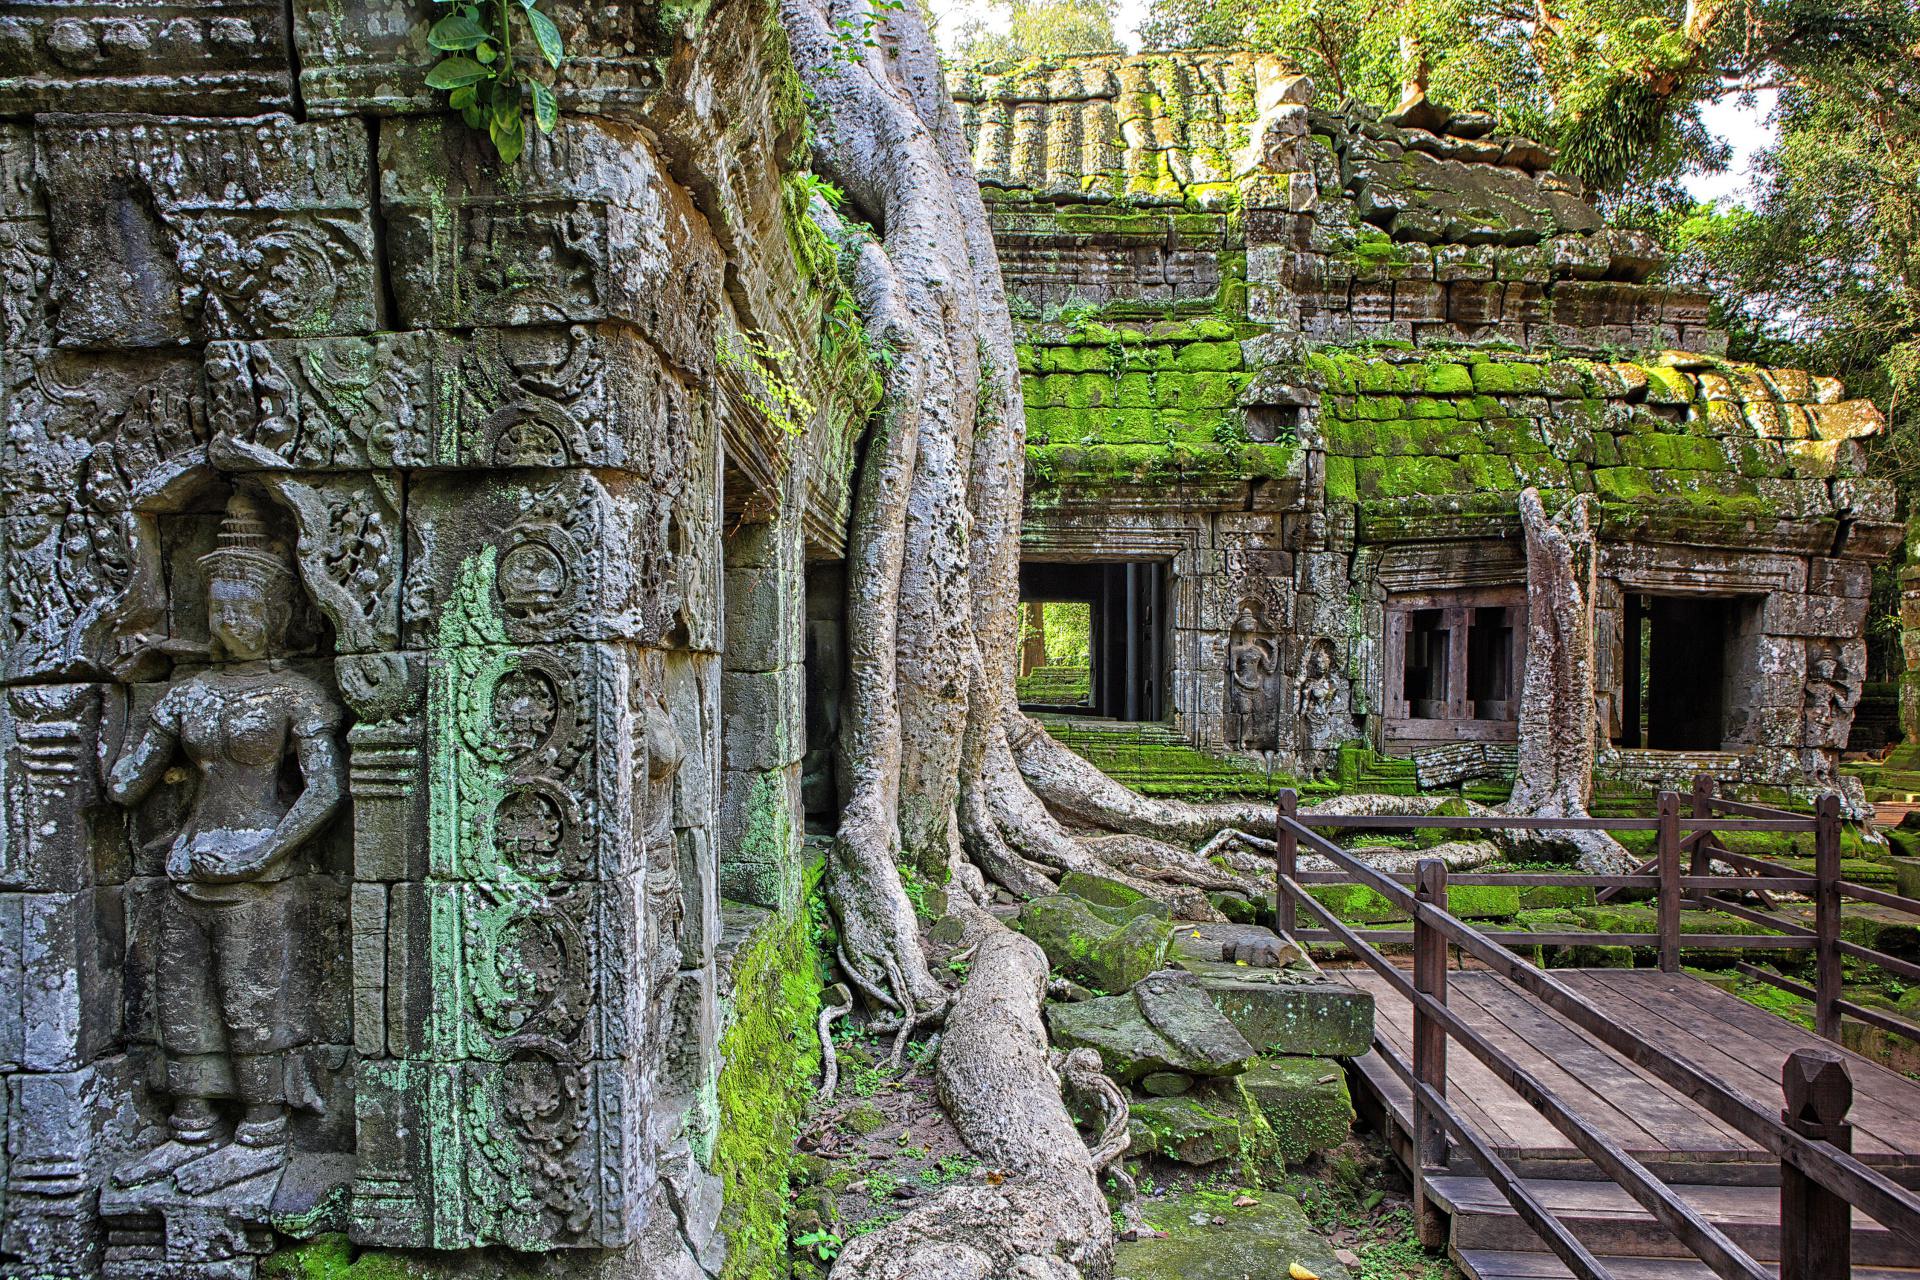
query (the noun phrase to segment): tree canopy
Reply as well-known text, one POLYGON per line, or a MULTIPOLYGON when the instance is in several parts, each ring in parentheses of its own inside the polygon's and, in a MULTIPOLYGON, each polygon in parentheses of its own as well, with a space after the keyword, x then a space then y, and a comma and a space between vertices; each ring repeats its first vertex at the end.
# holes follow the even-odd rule
POLYGON ((992 0, 992 7, 1007 19, 1006 30, 997 30, 977 18, 964 24, 955 45, 962 61, 985 63, 1119 50, 1122 46, 1114 31, 1115 0, 992 0))

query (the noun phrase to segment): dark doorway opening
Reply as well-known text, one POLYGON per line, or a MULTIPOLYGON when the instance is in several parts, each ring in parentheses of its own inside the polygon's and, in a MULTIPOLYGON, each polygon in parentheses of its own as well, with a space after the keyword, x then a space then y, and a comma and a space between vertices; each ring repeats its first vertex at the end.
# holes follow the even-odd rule
POLYGON ((1744 704, 1746 691, 1729 686, 1742 667, 1738 659, 1750 634, 1757 602, 1746 598, 1628 594, 1624 602, 1622 661, 1622 722, 1618 739, 1620 746, 1667 750, 1719 750, 1737 745, 1736 714, 1744 704))
MULTIPOLYGON (((1064 563, 1032 562, 1022 563, 1020 599, 1024 614, 1036 602, 1051 606, 1074 604, 1086 606, 1088 670, 1084 696, 1075 684, 1070 704, 1022 700, 1022 705, 1033 710, 1063 710, 1126 721, 1157 721, 1167 718, 1165 689, 1169 638, 1168 567, 1165 561, 1114 563, 1064 563)), ((1071 625, 1078 611, 1042 612, 1071 625)))

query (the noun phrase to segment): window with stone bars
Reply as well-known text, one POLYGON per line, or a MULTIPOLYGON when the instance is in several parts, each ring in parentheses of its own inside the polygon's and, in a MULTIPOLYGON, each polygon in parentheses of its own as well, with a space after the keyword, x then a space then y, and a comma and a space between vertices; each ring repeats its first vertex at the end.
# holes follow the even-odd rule
POLYGON ((1525 642, 1523 589, 1517 586, 1403 594, 1390 597, 1386 608, 1384 683, 1385 735, 1389 744, 1416 744, 1462 740, 1511 741, 1515 739, 1525 642))

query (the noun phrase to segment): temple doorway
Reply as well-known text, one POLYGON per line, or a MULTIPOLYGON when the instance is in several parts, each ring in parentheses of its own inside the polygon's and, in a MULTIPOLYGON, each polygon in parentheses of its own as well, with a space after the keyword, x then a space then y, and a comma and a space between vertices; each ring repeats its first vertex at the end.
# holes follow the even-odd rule
POLYGON ((1165 690, 1168 655, 1168 565, 1162 561, 1114 563, 1023 563, 1021 570, 1018 687, 1020 703, 1025 709, 1067 712, 1125 721, 1160 721, 1168 714, 1165 690))

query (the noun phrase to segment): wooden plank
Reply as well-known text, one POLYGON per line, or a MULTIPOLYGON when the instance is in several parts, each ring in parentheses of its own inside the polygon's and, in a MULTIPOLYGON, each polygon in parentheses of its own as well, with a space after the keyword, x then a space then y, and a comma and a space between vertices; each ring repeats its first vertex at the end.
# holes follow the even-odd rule
MULTIPOLYGON (((1692 978, 1632 970, 1579 970, 1576 984, 1626 1003, 1645 1018, 1636 1028, 1664 1051, 1720 1073, 1758 1105, 1778 1108, 1780 1068, 1793 1048, 1836 1047, 1800 1027, 1692 978)), ((1856 1126, 1856 1155, 1920 1157, 1920 1135, 1912 1117, 1920 1114, 1920 1088, 1858 1055, 1848 1054, 1849 1069, 1856 1074, 1855 1106, 1850 1116, 1856 1126)))
MULTIPOLYGON (((1575 1154, 1572 1142, 1549 1120, 1468 1051, 1463 1048, 1456 1052, 1453 1069, 1470 1088, 1472 1100, 1486 1114, 1495 1118, 1516 1140, 1514 1150, 1564 1150, 1568 1156, 1575 1154)), ((1449 1007, 1536 1078, 1542 1074, 1540 1068, 1550 1065, 1513 1039, 1502 1024, 1456 984, 1456 1001, 1449 1007)), ((1541 1081, 1573 1109, 1590 1100, 1577 1088, 1569 1090, 1562 1078, 1541 1081)), ((1456 974, 1456 983, 1485 976, 1477 974, 1456 974)))
POLYGON ((1829 1042, 1796 1025, 1715 988, 1709 988, 1710 994, 1699 995, 1698 1004, 1721 1025, 1739 1030, 1751 1043, 1771 1045, 1773 1057, 1767 1064, 1777 1090, 1780 1066, 1796 1048, 1819 1048, 1840 1051, 1845 1057, 1856 1095, 1848 1118, 1855 1128, 1857 1146, 1863 1130, 1870 1131, 1891 1150, 1920 1158, 1920 1085, 1888 1068, 1829 1042))
MULTIPOLYGON (((1334 975, 1374 996, 1376 1013, 1375 1031, 1396 1051, 1404 1062, 1412 1062, 1412 1006, 1382 978, 1369 970, 1332 971, 1334 975)), ((1489 1091, 1479 1085, 1478 1077, 1484 1076, 1495 1085, 1499 1084, 1478 1061, 1462 1053, 1456 1067, 1467 1075, 1449 1080, 1448 1097, 1461 1112, 1462 1118, 1499 1143, 1512 1142, 1519 1144, 1526 1134, 1514 1135, 1480 1105, 1480 1097, 1489 1091)), ((1411 1133, 1411 1089, 1382 1061, 1379 1068, 1392 1079, 1396 1088, 1394 1103, 1405 1128, 1411 1133)), ((1535 1115, 1533 1119, 1539 1124, 1546 1124, 1535 1115)))
MULTIPOLYGON (((1474 984, 1472 993, 1489 1011, 1505 1019, 1519 1040, 1531 1047, 1596 1098, 1596 1107, 1610 1110, 1647 1135, 1647 1152, 1695 1153, 1759 1153, 1756 1146, 1638 1068, 1613 1053, 1530 998, 1496 979, 1474 984)), ((1625 1142, 1629 1129, 1609 1129, 1625 1142)))
MULTIPOLYGON (((1791 1052, 1799 1048, 1833 1048, 1844 1054, 1855 1086, 1855 1101, 1849 1117, 1856 1127, 1856 1144, 1862 1149, 1903 1154, 1920 1159, 1920 1086, 1875 1062, 1840 1048, 1799 1026, 1697 980, 1682 979, 1700 990, 1661 993, 1669 999, 1684 998, 1686 1012, 1696 1021, 1711 1023, 1716 1041, 1724 1042, 1731 1036, 1757 1075, 1778 1094, 1780 1069, 1791 1052), (1878 1147, 1868 1146, 1861 1131, 1871 1134, 1878 1147)), ((1615 990, 1647 1007, 1646 990, 1664 985, 1641 978, 1622 978, 1617 975, 1636 971, 1620 971, 1610 980, 1615 990)), ((1680 1029, 1692 1037, 1692 1029, 1683 1022, 1680 1029)))
MULTIPOLYGON (((1550 1253, 1525 1251, 1459 1250, 1454 1254, 1459 1265, 1473 1280, 1570 1280, 1571 1272, 1550 1253)), ((1624 1257, 1601 1255, 1600 1261, 1617 1280, 1714 1280, 1714 1273, 1703 1264, 1691 1260, 1624 1257)), ((1851 1272, 1852 1280, 1920 1280, 1920 1270, 1894 1267, 1854 1267, 1851 1272)))
MULTIPOLYGON (((1748 1044, 1697 1006, 1677 997, 1677 993, 1698 980, 1679 975, 1657 974, 1665 983, 1651 985, 1629 977, 1617 984, 1616 976, 1638 973, 1634 970, 1567 971, 1569 985, 1594 999, 1608 1003, 1617 1019, 1629 1024, 1661 1053, 1691 1062, 1714 1073, 1758 1107, 1780 1109, 1772 1097, 1779 1094, 1777 1063, 1767 1075, 1773 1050, 1770 1044, 1748 1044)), ((1784 1062, 1785 1050, 1780 1051, 1777 1061, 1784 1062)))

